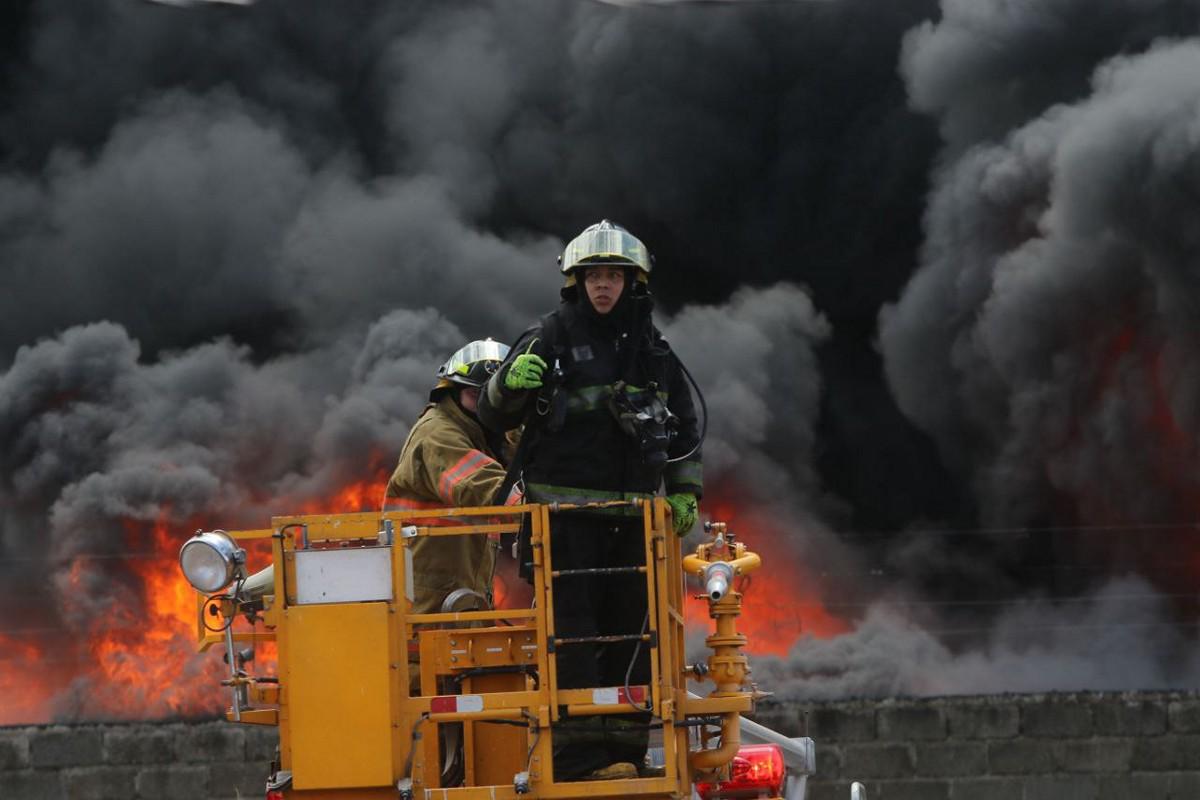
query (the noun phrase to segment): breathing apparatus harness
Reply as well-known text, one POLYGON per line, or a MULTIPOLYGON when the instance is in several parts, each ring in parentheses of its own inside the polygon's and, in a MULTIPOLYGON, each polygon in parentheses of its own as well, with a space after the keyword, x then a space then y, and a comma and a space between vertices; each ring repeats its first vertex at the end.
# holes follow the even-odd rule
MULTIPOLYGON (((688 452, 674 458, 668 457, 669 447, 679 428, 679 419, 671 411, 659 393, 660 385, 650 380, 645 388, 634 385, 639 357, 645 348, 650 348, 653 355, 666 355, 667 351, 655 348, 649 328, 653 299, 644 283, 633 280, 629 296, 634 304, 634 324, 618 381, 610 387, 608 407, 622 431, 635 443, 644 464, 657 468, 689 458, 699 450, 706 436, 708 417, 706 402, 697 382, 680 360, 675 359, 696 395, 701 409, 701 428, 696 443, 688 452)), ((519 483, 530 449, 544 431, 553 433, 561 429, 565 421, 567 406, 565 393, 561 391, 567 376, 560 357, 566 352, 559 318, 554 312, 541 319, 540 330, 551 363, 543 376, 543 384, 526 412, 521 440, 508 468, 506 477, 496 495, 496 502, 504 502, 515 484, 519 483)), ((536 339, 526 349, 532 349, 536 339)))
MULTIPOLYGON (((679 419, 670 410, 659 393, 659 384, 651 379, 645 388, 634 386, 638 359, 644 345, 650 348, 652 355, 666 355, 665 351, 654 352, 654 343, 647 331, 654 301, 644 283, 633 281, 630 292, 634 308, 634 325, 630 344, 625 353, 625 362, 620 378, 611 388, 609 408, 622 431, 635 442, 644 464, 654 468, 661 468, 673 460, 668 457, 669 447, 679 428, 679 419)), ((684 458, 695 452, 694 447, 684 458)))

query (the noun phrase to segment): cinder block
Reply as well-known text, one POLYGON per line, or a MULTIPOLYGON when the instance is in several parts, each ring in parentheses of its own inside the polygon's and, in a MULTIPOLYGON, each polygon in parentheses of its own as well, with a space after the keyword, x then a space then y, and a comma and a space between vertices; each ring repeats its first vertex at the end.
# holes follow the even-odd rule
POLYGON ((808 710, 778 703, 763 702, 758 705, 752 717, 755 721, 789 737, 807 736, 805 716, 808 710))
POLYGON ((24 769, 30 765, 30 758, 28 738, 28 733, 24 730, 0 731, 0 771, 24 769))
MULTIPOLYGON (((879 798, 883 800, 948 800, 950 795, 950 784, 944 781, 916 780, 918 781, 882 781, 869 788, 868 798, 879 798)), ((845 797, 849 796, 848 791, 845 797)))
POLYGON ((947 743, 916 744, 916 771, 918 775, 930 777, 955 777, 982 776, 988 773, 987 747, 983 742, 961 743, 947 743))
POLYGON ((1200 736, 1190 735, 1166 735, 1135 740, 1130 768, 1136 771, 1163 771, 1200 769, 1200 736))
POLYGON ((1024 784, 1022 780, 1017 778, 982 778, 967 780, 956 780, 951 783, 950 800, 1023 800, 1024 794, 1024 784))
POLYGON ((84 767, 63 770, 62 776, 65 792, 64 796, 68 800, 111 800, 134 797, 135 787, 136 767, 84 767))
POLYGON ((1144 736, 1165 733, 1167 725, 1167 709, 1163 704, 1149 701, 1114 701, 1096 705, 1092 710, 1094 731, 1098 736, 1144 736))
POLYGON ((990 773, 998 775, 1022 775, 1045 774, 1053 771, 1054 765, 1050 749, 1045 743, 1023 739, 993 741, 988 743, 988 761, 990 773))
POLYGON ((104 733, 103 739, 106 762, 113 765, 136 764, 169 764, 175 760, 174 734, 170 731, 148 726, 133 726, 126 728, 113 728, 104 733))
POLYGON ((279 742, 278 729, 273 726, 264 726, 252 725, 246 727, 245 735, 246 759, 250 761, 256 761, 269 762, 274 759, 279 742))
POLYGON ((1084 738, 1093 735, 1091 706, 1074 703, 1055 701, 1043 702, 1022 707, 1022 720, 1021 731, 1025 736, 1040 737, 1084 738))
POLYGON ((1111 739, 1097 738, 1095 739, 1054 742, 1052 747, 1055 763, 1060 771, 1070 773, 1096 773, 1100 772, 1119 773, 1128 771, 1132 759, 1133 749, 1133 741, 1128 739, 1111 739))
POLYGON ((831 780, 841 777, 841 750, 837 745, 819 744, 816 747, 816 775, 822 780, 831 780))
POLYGON ((99 765, 103 763, 102 737, 98 729, 90 728, 75 728, 69 729, 60 727, 34 731, 30 734, 29 745, 30 763, 36 768, 52 768, 99 765))
POLYGON ((849 796, 851 783, 847 781, 829 782, 821 781, 819 782, 810 782, 807 788, 806 800, 848 800, 849 796))
POLYGON ((178 760, 184 762, 213 762, 242 761, 245 756, 245 733, 241 728, 225 722, 213 722, 187 727, 175 735, 175 750, 178 760))
MULTIPOLYGON (((137 775, 135 781, 137 796, 149 800, 153 798, 169 798, 173 800, 206 800, 209 795, 208 789, 209 767, 204 765, 156 767, 142 769, 137 775)), ((254 798, 259 795, 249 795, 254 798)))
POLYGON ((209 765, 209 794, 213 797, 230 797, 255 798, 264 796, 268 770, 264 765, 233 762, 209 765))
POLYGON ((845 746, 842 751, 842 769, 845 776, 852 780, 862 780, 866 778, 893 778, 910 777, 914 773, 912 752, 910 746, 898 744, 855 744, 845 746))
MULTIPOLYGON (((1200 797, 1200 773, 1194 772, 1185 772, 1181 773, 1171 773, 1167 775, 1168 786, 1167 797, 1171 800, 1193 800, 1200 797)), ((1151 797, 1151 794, 1142 794, 1137 797, 1151 797)))
POLYGON ((1040 777, 1027 779, 1025 786, 1025 800, 1096 800, 1098 792, 1098 779, 1093 776, 1073 776, 1071 777, 1040 777))
POLYGON ((832 707, 814 709, 808 714, 809 734, 819 743, 823 741, 846 742, 854 742, 869 741, 875 739, 876 729, 875 714, 873 709, 856 709, 832 707))
POLYGON ((1009 738, 1017 736, 1019 731, 1019 710, 1013 705, 965 705, 948 707, 945 711, 949 736, 958 739, 1009 738))
POLYGON ((878 735, 880 739, 896 741, 939 740, 946 737, 946 722, 941 708, 923 705, 882 708, 877 712, 878 722, 878 735))
MULTIPOLYGON (((1097 800, 1159 800, 1171 800, 1169 773, 1156 774, 1152 773, 1141 773, 1128 775, 1108 775, 1098 776, 1098 793, 1097 800)), ((1188 795, 1190 799, 1198 795, 1188 795)))
POLYGON ((1171 701, 1168 705, 1169 730, 1176 733, 1200 733, 1200 698, 1188 698, 1171 701))
POLYGON ((60 772, 54 770, 39 771, 6 772, 0 776, 0 796, 7 800, 62 800, 64 793, 60 772))

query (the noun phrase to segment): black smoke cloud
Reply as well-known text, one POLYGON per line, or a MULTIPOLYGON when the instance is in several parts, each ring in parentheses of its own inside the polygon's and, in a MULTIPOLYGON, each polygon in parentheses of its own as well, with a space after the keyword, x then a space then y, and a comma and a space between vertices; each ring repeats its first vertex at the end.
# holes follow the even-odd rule
MULTIPOLYGON (((709 480, 741 492, 793 533, 792 549, 836 600, 923 599, 918 587, 939 569, 961 575, 969 559, 910 538, 859 554, 835 530, 920 524, 1056 518, 1057 492, 1070 489, 1024 470, 1048 422, 1094 396, 1073 376, 1091 368, 1112 385, 1135 386, 1149 367, 1130 356, 1106 372, 1085 348, 1070 348, 1069 321, 1120 295, 1152 301, 1126 251, 1160 254, 1154 273, 1185 282, 1182 233, 1155 240, 1153 224, 1186 212, 1186 186, 1173 186, 1180 202, 1127 195, 1128 173, 1091 185, 1086 200, 1135 206, 1124 248, 1091 246, 1103 275, 1081 287, 1067 266, 1044 270, 1071 313, 1043 311, 1058 331, 1000 335, 1017 373, 1037 372, 1046 390, 1018 398, 972 350, 999 260, 1032 239, 1058 185, 1053 142, 1153 58, 1165 73, 1188 68, 1154 38, 1194 33, 1188 3, 1123 3, 1081 33, 1082 2, 1018 7, 945 1, 611 5, 585 2, 355 3, 260 2, 249 8, 168 8, 132 0, 37 0, 8 7, 0 126, 0 568, 8 579, 0 605, 46 630, 82 633, 144 600, 118 555, 150 546, 150 524, 260 525, 271 512, 320 499, 387 469, 424 399, 435 366, 467 338, 511 338, 557 297, 556 253, 566 237, 604 216, 633 228, 659 256, 653 278, 664 332, 689 362, 710 400, 709 480), (980 196, 977 176, 1019 138, 1037 150, 1037 129, 1047 153, 1015 154, 990 184, 1008 200, 980 196), (1014 446, 1004 421, 1032 404, 1035 413, 1014 446), (1006 42, 992 64, 972 37, 1006 42), (1127 52, 1093 83, 1098 64, 1127 52)), ((1136 450, 1136 427, 1113 396, 1094 422, 1127 423, 1124 438, 1091 437, 1101 463, 1136 450)), ((57 710, 63 717, 95 716, 84 675, 57 710)), ((850 682, 840 692, 927 691, 908 678, 850 682)), ((937 631, 939 619, 901 615, 894 604, 867 615, 866 631, 894 618, 937 631)), ((1054 468, 1081 483, 1093 451, 1082 448, 1054 468)), ((1172 409, 1184 416, 1189 383, 1171 383, 1172 409)), ((985 569, 981 584, 1015 590, 985 569)), ((1129 354, 1152 347, 1139 330, 1129 354)), ((1163 359, 1185 359, 1188 349, 1165 348, 1163 359)), ((1112 128, 1101 114, 1081 130, 1112 128)))
POLYGON ((1195 35, 1200 27, 1200 10, 1192 0, 1128 0, 1099 4, 1078 0, 1006 3, 941 0, 941 19, 924 21, 905 36, 901 65, 913 107, 937 116, 942 137, 950 154, 959 155, 964 149, 984 141, 995 141, 1034 119, 1056 104, 1080 100, 1092 94, 1093 72, 1099 64, 1119 54, 1143 52, 1160 39, 1195 35))
MULTIPOLYGON (((258 526, 270 513, 329 497, 351 481, 379 479, 424 401, 436 365, 465 340, 486 334, 508 340, 557 298, 555 258, 565 236, 602 215, 629 224, 658 250, 662 323, 684 352, 701 340, 712 345, 694 354, 700 380, 713 386, 712 476, 737 472, 756 493, 798 513, 823 492, 812 465, 820 387, 814 349, 833 329, 800 288, 807 244, 785 223, 780 201, 803 205, 814 229, 839 212, 796 184, 862 179, 827 165, 837 151, 822 122, 804 116, 811 102, 800 76, 820 61, 776 28, 849 28, 855 20, 805 7, 703 13, 536 3, 391 6, 362 3, 341 8, 261 3, 250 9, 170 9, 116 0, 81 4, 33 3, 14 10, 25 25, 5 58, 7 95, 0 132, 4 169, 0 193, 0 329, 4 606, 56 647, 57 661, 89 660, 86 642, 99 631, 136 623, 135 610, 150 599, 122 556, 154 549, 153 526, 258 526), (790 240, 788 264, 772 262, 771 236, 790 240), (811 154, 792 141, 798 135, 814 141, 811 154)), ((865 130, 880 117, 909 121, 918 140, 928 131, 901 107, 892 51, 870 62, 888 79, 873 109, 844 108, 865 130)), ((83 669, 53 711, 65 718, 113 713, 89 701, 91 676, 83 669)), ((862 32, 894 43, 911 18, 897 16, 862 32)), ((839 78, 867 97, 877 90, 854 77, 861 63, 839 67, 839 78)), ((883 164, 898 157, 890 143, 864 151, 883 164)), ((891 199, 915 215, 913 199, 895 189, 891 199)), ((813 48, 832 46, 815 32, 803 34, 813 48)), ((896 161, 905 181, 921 169, 896 161)), ((152 701, 137 714, 167 713, 152 701)))
MULTIPOLYGON (((982 139, 942 169, 928 207, 922 266, 897 303, 884 311, 880 337, 890 383, 904 413, 933 435, 947 460, 969 472, 984 523, 999 526, 1070 520, 1092 523, 1171 523, 1189 519, 1195 501, 1196 413, 1195 329, 1197 240, 1189 220, 1194 216, 1198 153, 1194 131, 1200 115, 1200 97, 1191 79, 1200 67, 1200 41, 1162 41, 1143 53, 1115 57, 1097 66, 1086 98, 1051 106, 999 140, 982 139)), ((925 31, 910 40, 910 66, 940 34, 925 31)), ((921 70, 912 69, 910 80, 921 87, 921 70)))

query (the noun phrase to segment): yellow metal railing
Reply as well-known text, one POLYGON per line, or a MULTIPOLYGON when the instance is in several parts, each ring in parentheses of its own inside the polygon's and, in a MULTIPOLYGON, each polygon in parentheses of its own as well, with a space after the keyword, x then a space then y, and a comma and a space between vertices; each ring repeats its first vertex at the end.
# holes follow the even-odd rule
MULTIPOLYGON (((492 800, 517 797, 511 778, 474 786, 473 760, 468 758, 467 786, 441 788, 437 725, 462 721, 471 750, 475 721, 500 720, 528 725, 520 745, 526 763, 513 765, 512 773, 528 769, 531 794, 539 797, 680 796, 690 793, 688 717, 736 713, 751 709, 750 693, 709 699, 688 698, 685 678, 683 557, 663 498, 580 505, 527 504, 518 506, 412 510, 352 514, 273 517, 271 529, 230 532, 237 539, 271 538, 275 575, 274 601, 267 604, 262 616, 271 632, 237 632, 236 639, 275 638, 278 643, 281 686, 256 687, 251 696, 279 702, 280 747, 286 769, 297 734, 288 711, 288 673, 303 667, 293 662, 291 621, 305 606, 296 606, 296 549, 373 544, 389 544, 393 598, 386 603, 386 657, 388 702, 391 783, 410 779, 413 793, 435 789, 441 800, 492 800), (617 505, 640 507, 644 533, 644 570, 649 614, 646 632, 650 663, 650 684, 634 687, 651 701, 647 711, 662 728, 665 776, 614 782, 554 782, 552 766, 554 723, 568 716, 640 713, 626 703, 596 703, 596 689, 562 689, 558 687, 554 616, 555 588, 550 524, 552 514, 617 505), (533 567, 533 606, 528 608, 417 614, 408 613, 412 543, 422 536, 485 535, 519 532, 521 515, 528 515, 533 567), (510 679, 500 691, 489 687, 488 666, 527 666, 523 688, 515 690, 510 679), (462 707, 438 693, 440 676, 468 673, 467 664, 480 673, 463 679, 462 707), (410 644, 416 641, 421 693, 410 693, 410 644), (480 519, 479 524, 427 524, 437 518, 480 519)), ((200 640, 205 647, 221 638, 201 627, 200 640)), ((339 797, 372 796, 366 786, 363 794, 339 793, 339 797)))

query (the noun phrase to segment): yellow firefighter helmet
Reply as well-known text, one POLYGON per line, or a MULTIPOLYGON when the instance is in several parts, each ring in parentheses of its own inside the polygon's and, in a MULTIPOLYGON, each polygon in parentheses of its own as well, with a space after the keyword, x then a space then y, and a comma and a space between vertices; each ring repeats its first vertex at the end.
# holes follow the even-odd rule
POLYGON ((438 381, 431 395, 431 399, 441 390, 451 388, 455 385, 471 387, 482 387, 505 359, 510 349, 508 345, 489 339, 473 341, 456 351, 438 370, 438 381))
POLYGON ((580 267, 599 265, 608 265, 634 268, 637 279, 647 283, 653 260, 643 242, 622 227, 607 220, 601 222, 590 226, 569 242, 559 260, 561 271, 566 277, 565 286, 570 287, 576 284, 575 270, 580 267))

